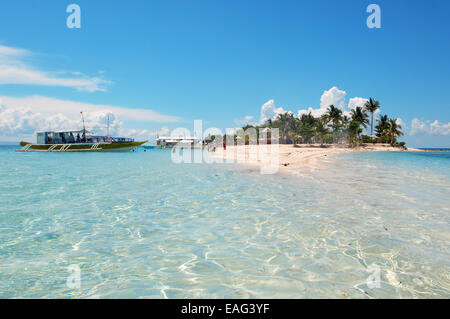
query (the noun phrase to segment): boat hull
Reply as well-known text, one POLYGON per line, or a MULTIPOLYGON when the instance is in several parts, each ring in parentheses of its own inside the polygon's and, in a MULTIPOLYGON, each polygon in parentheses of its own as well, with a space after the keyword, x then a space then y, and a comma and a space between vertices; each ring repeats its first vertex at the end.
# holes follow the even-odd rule
POLYGON ((125 151, 123 152, 132 150, 148 141, 144 141, 142 142, 123 142, 101 143, 85 143, 63 144, 36 144, 25 142, 20 142, 20 144, 23 148, 18 151, 33 151, 56 152, 96 152, 125 151))
POLYGON ((156 149, 171 150, 175 148, 184 149, 204 149, 204 146, 202 145, 194 145, 196 146, 188 145, 174 146, 170 146, 164 145, 166 146, 157 145, 155 146, 145 146, 145 148, 150 149, 156 149))

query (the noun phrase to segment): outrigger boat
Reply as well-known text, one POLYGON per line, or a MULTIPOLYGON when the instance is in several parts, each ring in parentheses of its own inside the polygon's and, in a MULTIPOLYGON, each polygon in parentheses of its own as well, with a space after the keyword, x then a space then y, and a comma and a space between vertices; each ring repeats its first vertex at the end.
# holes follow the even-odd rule
POLYGON ((109 136, 109 118, 108 121, 108 136, 97 136, 86 130, 84 126, 84 117, 83 120, 83 130, 61 131, 55 131, 37 132, 37 143, 20 142, 22 149, 18 152, 38 151, 51 152, 55 152, 100 151, 130 151, 147 142, 148 141, 136 142, 133 138, 113 137, 109 136))

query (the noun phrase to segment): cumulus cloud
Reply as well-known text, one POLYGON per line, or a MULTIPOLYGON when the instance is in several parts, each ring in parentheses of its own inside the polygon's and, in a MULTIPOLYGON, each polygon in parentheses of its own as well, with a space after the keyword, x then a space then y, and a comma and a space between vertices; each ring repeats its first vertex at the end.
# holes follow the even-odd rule
POLYGON ((244 126, 249 124, 251 125, 253 125, 256 124, 252 121, 254 117, 252 116, 248 115, 243 118, 239 119, 234 119, 234 123, 239 126, 244 126))
POLYGON ((445 136, 450 135, 450 122, 446 123, 439 122, 438 120, 433 121, 420 121, 419 119, 415 118, 414 118, 411 123, 411 127, 410 134, 412 136, 420 134, 435 135, 443 135, 445 136))
MULTIPOLYGON (((350 111, 358 106, 362 108, 369 99, 361 97, 356 97, 350 98, 348 104, 346 102, 346 98, 347 94, 346 91, 338 89, 337 87, 333 87, 328 90, 325 90, 322 95, 320 101, 320 108, 314 108, 310 107, 306 109, 300 109, 297 114, 300 118, 303 114, 307 114, 311 113, 314 117, 319 117, 326 113, 327 110, 330 105, 333 105, 338 108, 342 111, 345 116, 350 116, 350 111)), ((378 110, 373 114, 377 114, 379 112, 379 108, 378 110)))
POLYGON ((298 111, 297 116, 300 118, 303 114, 307 114, 311 113, 314 117, 319 117, 326 113, 326 108, 321 108, 315 109, 311 107, 307 108, 309 109, 302 109, 298 111))
POLYGON ((266 123, 270 118, 270 120, 274 120, 279 114, 283 114, 287 112, 288 112, 281 107, 277 108, 275 107, 275 103, 273 99, 271 99, 262 105, 261 109, 260 116, 259 124, 263 124, 266 123))
POLYGON ((167 126, 163 126, 161 129, 156 132, 156 135, 164 136, 168 136, 170 134, 170 130, 167 126))
POLYGON ((151 143, 155 142, 158 136, 170 136, 170 129, 166 126, 164 126, 159 129, 154 131, 150 131, 145 129, 128 129, 123 127, 119 127, 117 131, 117 136, 121 136, 132 137, 136 139, 142 140, 146 140, 150 143, 151 143))
POLYGON ((80 111, 92 112, 102 110, 107 110, 125 120, 131 120, 145 122, 161 122, 163 123, 176 122, 180 120, 180 118, 173 116, 165 115, 149 109, 136 109, 119 106, 104 105, 98 104, 93 104, 74 101, 57 99, 49 97, 38 96, 20 97, 22 98, 4 96, 0 96, 0 101, 7 107, 15 109, 30 107, 34 112, 38 112, 50 114, 61 113, 70 115, 70 114, 78 116, 80 111))
POLYGON ((156 135, 156 132, 150 132, 146 130, 127 129, 123 125, 123 121, 154 122, 176 122, 180 118, 161 114, 151 110, 131 109, 117 106, 99 105, 70 101, 38 96, 34 96, 22 98, 8 97, 0 97, 0 136, 5 137, 9 137, 29 135, 33 134, 37 131, 50 130, 56 130, 79 129, 82 125, 79 111, 83 111, 87 128, 101 134, 106 133, 107 121, 109 115, 110 133, 116 135, 125 135, 134 137, 149 136, 156 135))
MULTIPOLYGON (((305 114, 311 113, 314 117, 319 117, 326 113, 329 106, 333 105, 341 110, 345 116, 350 116, 350 111, 358 106, 363 107, 368 100, 367 98, 357 97, 350 98, 347 105, 346 100, 347 92, 334 86, 328 90, 325 90, 322 94, 320 100, 320 106, 317 108, 310 107, 306 109, 299 109, 296 116, 300 117, 305 114)), ((282 107, 276 108, 273 100, 270 100, 262 106, 261 111, 260 124, 264 123, 269 119, 273 119, 280 114, 290 112, 283 109, 282 107)), ((379 113, 379 109, 374 113, 375 114, 379 113)))
POLYGON ((325 90, 322 95, 320 101, 320 108, 314 108, 310 107, 307 109, 300 109, 297 114, 300 118, 303 114, 307 114, 311 113, 314 117, 319 117, 326 113, 327 110, 330 105, 333 105, 343 111, 344 115, 348 115, 350 110, 355 107, 359 105, 363 100, 367 101, 367 99, 359 98, 351 98, 348 105, 346 103, 346 91, 338 89, 337 87, 333 87, 328 90, 325 90))
MULTIPOLYGON (((349 100, 348 107, 347 109, 349 110, 356 109, 356 107, 364 107, 365 103, 368 102, 368 99, 360 97, 354 97, 349 100)), ((374 114, 378 113, 379 112, 379 108, 375 113, 374 114)))
POLYGON ((78 72, 73 72, 64 76, 58 75, 54 72, 50 72, 36 69, 27 62, 27 58, 34 54, 28 50, 0 45, 0 84, 17 84, 30 85, 51 86, 70 87, 82 91, 94 92, 97 91, 106 91, 106 85, 111 83, 99 77, 90 77, 78 72))
POLYGON ((401 126, 403 130, 409 129, 408 128, 408 126, 401 118, 397 118, 396 121, 397 124, 401 126))
POLYGON ((321 109, 325 108, 325 110, 328 106, 333 105, 343 111, 346 110, 346 103, 345 99, 347 94, 346 91, 340 90, 336 87, 332 87, 331 89, 327 91, 325 90, 321 97, 321 101, 320 106, 321 109))
MULTIPOLYGON (((80 117, 76 118, 72 116, 70 117, 62 113, 50 114, 35 112, 30 107, 18 108, 10 108, 0 104, 0 136, 14 136, 34 134, 36 131, 51 130, 80 129, 82 125, 80 117)), ((107 125, 107 117, 110 116, 110 133, 117 133, 121 127, 122 123, 115 118, 114 114, 103 110, 103 111, 88 112, 84 113, 86 126, 90 130, 105 134, 107 125)))

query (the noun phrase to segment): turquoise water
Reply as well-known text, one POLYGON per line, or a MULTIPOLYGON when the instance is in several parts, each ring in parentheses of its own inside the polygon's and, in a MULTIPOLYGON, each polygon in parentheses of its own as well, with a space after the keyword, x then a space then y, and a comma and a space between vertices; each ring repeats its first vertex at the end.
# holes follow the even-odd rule
POLYGON ((13 147, 0 147, 0 298, 223 298, 389 298, 408 297, 427 298, 450 297, 450 152, 404 153, 351 153, 332 156, 323 161, 323 170, 301 172, 301 177, 287 174, 261 175, 257 169, 230 165, 172 164, 169 152, 156 150, 125 153, 16 153, 13 147), (66 286, 69 265, 77 265, 81 271, 80 289, 66 286), (380 288, 369 288, 366 283, 371 264, 380 267, 380 288))

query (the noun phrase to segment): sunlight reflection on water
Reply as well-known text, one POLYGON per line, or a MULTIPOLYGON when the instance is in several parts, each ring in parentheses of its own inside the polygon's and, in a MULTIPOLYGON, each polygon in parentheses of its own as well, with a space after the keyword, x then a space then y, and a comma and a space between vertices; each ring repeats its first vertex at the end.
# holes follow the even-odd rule
POLYGON ((249 168, 230 165, 172 164, 169 152, 158 150, 132 153, 59 154, 49 153, 15 153, 12 148, 2 148, 0 155, 0 297, 51 297, 202 298, 231 298, 418 297, 450 297, 449 207, 450 187, 450 160, 445 156, 408 153, 354 153, 337 155, 324 160, 325 168, 315 172, 303 172, 302 178, 283 174, 263 177, 249 168), (73 290, 66 287, 67 267, 73 263, 81 267, 81 289, 73 290), (367 266, 375 264, 381 268, 381 287, 376 289, 366 288, 367 266))

